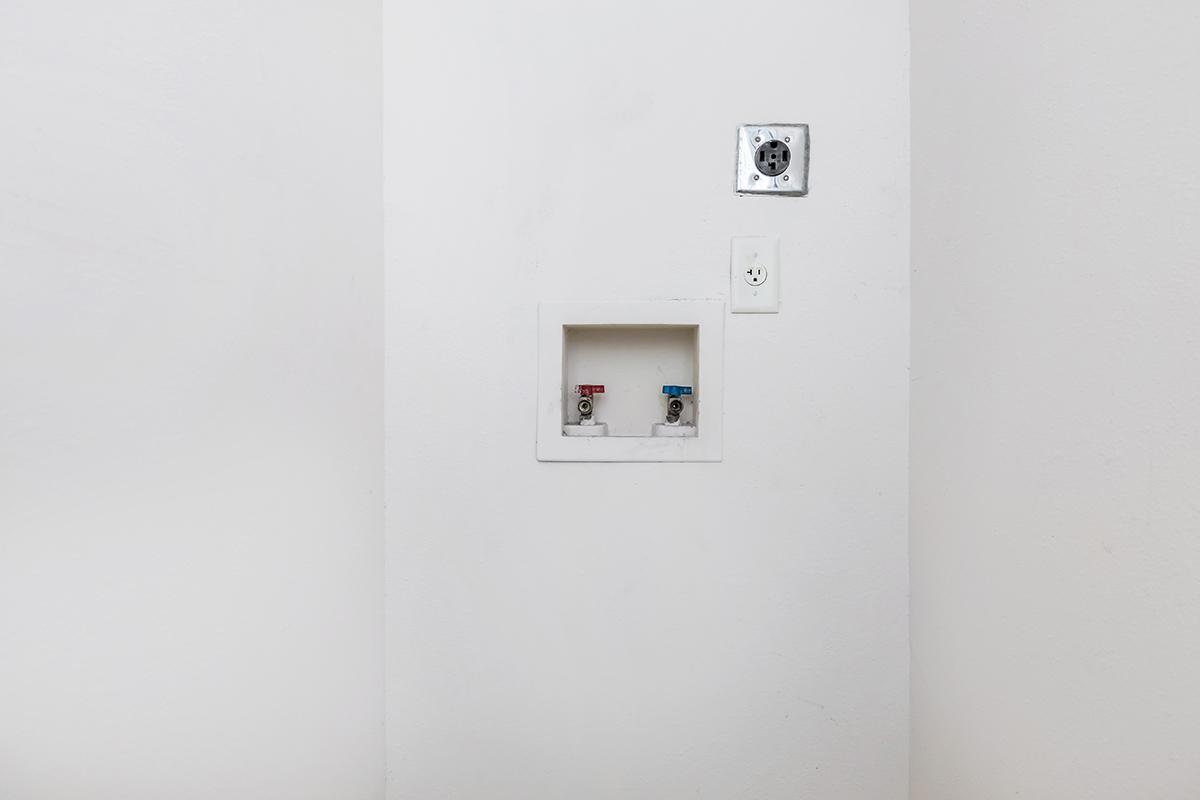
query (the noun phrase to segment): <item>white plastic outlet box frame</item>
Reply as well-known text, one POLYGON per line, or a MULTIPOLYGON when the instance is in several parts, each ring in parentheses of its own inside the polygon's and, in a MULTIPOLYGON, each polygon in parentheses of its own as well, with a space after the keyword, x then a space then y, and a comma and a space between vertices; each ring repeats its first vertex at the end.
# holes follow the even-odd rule
MULTIPOLYGON (((542 303, 539 307, 537 457, 539 461, 664 462, 719 462, 723 455, 724 326, 726 305, 720 300, 670 300, 666 301, 542 303), (570 437, 562 433, 572 395, 566 383, 566 342, 569 329, 589 326, 619 328, 694 328, 695 350, 693 410, 698 435, 688 438, 652 437, 651 426, 662 418, 646 418, 644 435, 612 435, 600 437, 570 437)), ((598 406, 598 415, 603 413, 603 400, 598 406)), ((604 382, 603 376, 595 376, 596 383, 604 382)))

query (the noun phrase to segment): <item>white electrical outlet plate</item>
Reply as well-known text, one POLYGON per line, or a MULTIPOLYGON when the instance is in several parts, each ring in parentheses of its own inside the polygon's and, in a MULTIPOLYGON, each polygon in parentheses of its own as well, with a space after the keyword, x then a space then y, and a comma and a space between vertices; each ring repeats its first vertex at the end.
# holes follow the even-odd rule
POLYGON ((739 236, 732 238, 730 269, 730 308, 733 313, 778 313, 780 298, 780 249, 779 238, 774 236, 739 236))
POLYGON ((738 131, 736 191, 740 194, 758 194, 796 196, 807 196, 810 141, 808 124, 758 124, 741 126, 738 131))

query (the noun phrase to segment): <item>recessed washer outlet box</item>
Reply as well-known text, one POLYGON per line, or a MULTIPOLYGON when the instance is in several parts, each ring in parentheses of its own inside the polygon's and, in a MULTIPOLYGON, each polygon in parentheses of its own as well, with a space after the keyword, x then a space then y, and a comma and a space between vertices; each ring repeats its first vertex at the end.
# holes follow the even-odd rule
POLYGON ((743 125, 738 129, 736 191, 740 194, 756 194, 794 196, 805 196, 808 192, 808 173, 810 144, 808 124, 772 124, 743 125))
POLYGON ((725 304, 720 301, 682 301, 543 303, 539 308, 537 458, 542 461, 672 462, 722 460, 723 414, 723 365, 725 304), (584 436, 570 434, 580 426, 575 386, 602 383, 604 392, 595 404, 594 423, 607 425, 606 435, 584 436), (689 436, 655 436, 655 426, 665 422, 669 398, 663 393, 669 384, 692 388, 679 422, 689 436))

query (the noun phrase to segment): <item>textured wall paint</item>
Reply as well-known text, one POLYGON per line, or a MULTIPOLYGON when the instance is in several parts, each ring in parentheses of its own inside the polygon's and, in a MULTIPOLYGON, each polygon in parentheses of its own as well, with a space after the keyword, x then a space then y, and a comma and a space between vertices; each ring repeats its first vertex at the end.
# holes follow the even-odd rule
POLYGON ((1200 795, 1200 284, 1200 48, 1200 10, 1194 2, 991 3, 979 0, 916 0, 913 4, 914 235, 912 448, 913 800, 1052 798, 1191 800, 1200 795))
POLYGON ((382 646, 382 365, 379 8, 369 3, 8 2, 0 4, 0 563, 0 796, 7 800, 375 798, 383 795, 382 646))
POLYGON ((712 798, 898 800, 907 792, 907 406, 908 224, 907 3, 894 0, 746 4, 623 2, 602 5, 460 2, 385 6, 385 188, 388 300, 389 795, 394 798, 712 798), (725 457, 723 464, 538 464, 534 459, 537 300, 721 297, 727 293, 730 235, 781 234, 784 258, 782 314, 728 318, 725 457), (813 125, 812 196, 806 199, 738 198, 732 193, 736 125, 745 121, 799 120, 813 125), (781 48, 762 49, 763 17, 778 25, 781 48), (671 148, 678 167, 652 165, 671 148))

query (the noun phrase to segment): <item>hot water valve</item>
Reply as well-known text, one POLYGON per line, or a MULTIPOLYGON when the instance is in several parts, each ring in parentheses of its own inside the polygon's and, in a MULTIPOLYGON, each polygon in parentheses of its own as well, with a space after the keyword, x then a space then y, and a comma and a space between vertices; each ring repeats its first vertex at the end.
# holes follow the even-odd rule
POLYGON ((605 386, 601 384, 579 384, 574 389, 574 393, 577 397, 575 404, 575 409, 578 416, 578 422, 569 421, 563 425, 563 433, 567 436, 608 436, 608 423, 598 422, 595 418, 596 396, 605 393, 605 386))

